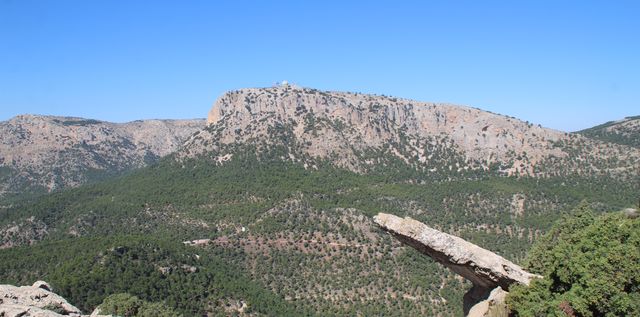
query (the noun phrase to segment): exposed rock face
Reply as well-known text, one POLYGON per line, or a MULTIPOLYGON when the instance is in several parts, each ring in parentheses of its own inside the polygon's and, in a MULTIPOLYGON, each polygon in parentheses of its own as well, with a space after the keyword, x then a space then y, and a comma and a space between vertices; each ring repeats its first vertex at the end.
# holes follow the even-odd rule
POLYGON ((540 276, 526 272, 519 266, 488 250, 482 248, 461 238, 447 234, 429 227, 418 221, 408 218, 402 218, 388 214, 380 213, 373 219, 381 228, 391 233, 400 240, 432 258, 470 281, 475 285, 483 288, 492 289, 499 286, 507 291, 510 284, 516 283, 528 285, 530 280, 540 276))
POLYGON ((39 288, 52 292, 53 291, 51 287, 47 282, 43 281, 36 281, 32 286, 32 287, 39 288))
MULTIPOLYGON (((43 281, 37 281, 31 286, 24 286, 18 287, 11 285, 0 285, 0 316, 5 317, 48 317, 75 316, 79 317, 88 315, 82 315, 80 310, 66 301, 64 298, 52 292, 51 286, 47 283, 43 281)), ((100 310, 95 310, 90 317, 108 317, 111 315, 100 315, 100 310)))
POLYGON ((18 287, 10 285, 0 285, 0 316, 60 316, 64 315, 75 316, 81 316, 80 310, 67 302, 64 298, 44 288, 43 285, 49 286, 45 283, 40 281, 31 286, 24 286, 18 287), (49 309, 55 308, 61 315, 49 309))
POLYGON ((508 308, 506 304, 506 297, 508 293, 501 288, 497 287, 491 291, 489 297, 485 300, 481 301, 472 307, 469 311, 467 317, 504 317, 508 316, 508 308))
MULTIPOLYGON (((314 139, 305 134, 305 129, 310 128, 303 120, 308 117, 325 118, 331 122, 339 120, 357 130, 341 134, 330 131, 323 131, 329 138, 328 142, 338 145, 342 138, 347 138, 350 144, 360 147, 381 147, 391 141, 399 141, 401 132, 409 137, 413 135, 425 138, 431 136, 445 135, 472 159, 485 159, 492 155, 492 160, 504 159, 509 151, 538 153, 538 150, 561 156, 565 155, 560 150, 547 147, 546 143, 536 142, 540 140, 548 140, 557 141, 564 138, 564 133, 527 124, 519 120, 464 106, 420 102, 404 99, 359 94, 336 92, 322 92, 314 90, 288 87, 255 89, 246 89, 226 94, 217 100, 208 117, 208 124, 215 124, 224 120, 238 128, 246 129, 256 119, 260 119, 270 114, 273 119, 281 118, 284 123, 290 119, 300 121, 294 132, 297 137, 305 136, 309 139, 314 139)), ((322 148, 310 148, 308 153, 327 157, 333 147, 330 143, 322 148)), ((224 136, 223 143, 239 138, 231 133, 224 136)), ((426 156, 417 145, 414 150, 418 156, 426 156)), ((256 134, 240 134, 242 140, 256 134)))
POLYGON ((432 172, 498 168, 501 173, 511 175, 518 174, 539 176, 573 172, 589 174, 609 172, 622 175, 635 167, 634 162, 640 162, 640 150, 602 142, 537 126, 512 118, 464 106, 421 102, 391 97, 339 92, 324 92, 312 89, 285 86, 259 89, 244 89, 227 93, 217 100, 208 117, 209 127, 188 141, 181 155, 185 158, 206 154, 221 164, 235 154, 229 149, 232 144, 253 144, 258 150, 268 145, 283 144, 290 150, 282 158, 314 167, 306 158, 329 160, 332 164, 359 172, 384 163, 375 157, 367 157, 372 151, 391 156, 417 168, 432 172), (604 157, 614 158, 605 162, 604 157))
POLYGON ((632 219, 638 218, 640 216, 637 209, 633 208, 627 208, 622 211, 625 216, 632 219))
POLYGON ((141 167, 178 149, 187 137, 205 126, 205 119, 187 120, 143 120, 119 124, 80 118, 31 115, 21 115, 0 123, 0 194, 37 188, 50 191, 62 187, 79 185, 102 174, 115 173, 132 168, 141 167))
MULTIPOLYGON (((10 304, 0 304, 0 316, 5 317, 60 317, 66 315, 59 314, 50 310, 45 309, 31 306, 20 305, 10 304)), ((79 316, 77 315, 69 315, 72 316, 79 316)))

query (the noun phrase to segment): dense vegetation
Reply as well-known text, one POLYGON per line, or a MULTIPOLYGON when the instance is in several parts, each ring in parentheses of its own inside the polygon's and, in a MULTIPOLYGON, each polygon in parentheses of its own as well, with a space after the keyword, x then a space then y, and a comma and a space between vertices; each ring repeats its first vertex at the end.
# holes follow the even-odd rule
POLYGON ((150 167, 107 181, 51 194, 35 199, 15 200, 0 210, 0 237, 5 245, 26 245, 0 251, 0 283, 29 284, 38 279, 48 280, 62 296, 88 312, 112 294, 127 293, 141 301, 172 307, 185 316, 199 316, 206 312, 223 315, 231 314, 226 309, 239 309, 245 302, 247 311, 271 315, 461 315, 462 293, 469 285, 462 283, 451 273, 375 228, 370 217, 379 212, 407 215, 491 249, 515 261, 522 260, 532 242, 549 228, 562 210, 569 209, 587 197, 595 211, 618 209, 633 204, 639 184, 619 182, 611 178, 552 178, 503 177, 492 173, 449 174, 433 175, 410 168, 389 158, 387 168, 359 174, 321 164, 314 170, 277 159, 279 152, 270 157, 259 157, 245 149, 221 166, 204 159, 177 161, 170 158, 150 167), (206 238, 212 240, 205 246, 188 246, 181 242, 206 238))
POLYGON ((173 309, 161 303, 152 303, 142 300, 135 296, 125 293, 119 293, 107 297, 99 307, 100 313, 126 317, 180 317, 183 316, 173 309))
MULTIPOLYGON (((151 302, 161 303, 187 316, 200 316, 208 310, 220 312, 221 317, 225 315, 224 308, 228 301, 251 297, 251 304, 246 311, 274 315, 304 314, 283 301, 279 296, 250 280, 242 270, 232 265, 220 255, 206 249, 194 249, 175 242, 152 236, 119 236, 118 237, 80 238, 46 242, 29 247, 18 247, 0 252, 0 273, 4 282, 21 285, 44 276, 54 288, 55 292, 61 295, 84 311, 90 311, 111 294, 130 293, 151 302)), ((114 304, 116 297, 105 302, 108 306, 114 304)))
POLYGON ((524 265, 529 269, 544 276, 543 279, 534 280, 529 287, 517 286, 512 288, 508 300, 515 316, 640 316, 640 233, 640 220, 621 213, 612 213, 596 216, 584 205, 574 211, 572 215, 563 217, 532 249, 524 265))

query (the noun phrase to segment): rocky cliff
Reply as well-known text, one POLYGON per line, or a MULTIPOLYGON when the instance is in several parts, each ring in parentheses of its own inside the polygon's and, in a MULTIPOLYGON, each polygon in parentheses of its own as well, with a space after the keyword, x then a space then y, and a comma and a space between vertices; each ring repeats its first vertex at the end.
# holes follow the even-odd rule
POLYGON ((418 169, 434 172, 445 171, 462 172, 470 170, 495 170, 506 175, 554 176, 563 173, 601 174, 608 173, 624 175, 640 161, 640 151, 546 128, 513 118, 463 106, 422 102, 399 98, 354 93, 328 92, 290 86, 259 89, 244 89, 227 93, 218 99, 208 115, 208 128, 187 141, 183 158, 207 154, 219 163, 232 158, 234 145, 251 144, 261 149, 280 144, 287 149, 282 158, 313 167, 317 159, 362 173, 373 166, 386 164, 389 158, 400 160, 418 169))
POLYGON ((143 120, 124 123, 113 123, 82 118, 27 115, 21 115, 0 123, 0 195, 8 193, 37 189, 49 191, 68 186, 74 186, 102 177, 145 165, 176 150, 188 136, 204 127, 205 123, 204 119, 188 120, 143 120))

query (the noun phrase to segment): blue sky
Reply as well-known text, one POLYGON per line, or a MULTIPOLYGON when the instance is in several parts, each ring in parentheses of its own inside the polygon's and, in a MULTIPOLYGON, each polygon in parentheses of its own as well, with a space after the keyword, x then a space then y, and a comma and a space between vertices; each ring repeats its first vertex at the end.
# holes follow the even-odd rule
POLYGON ((24 113, 78 116, 119 122, 152 118, 186 118, 205 117, 214 100, 225 91, 239 88, 269 86, 277 81, 286 80, 304 86, 327 90, 353 91, 398 96, 424 101, 447 102, 472 106, 565 131, 573 131, 640 112, 640 1, 263 1, 94 1, 0 0, 0 121, 24 113))

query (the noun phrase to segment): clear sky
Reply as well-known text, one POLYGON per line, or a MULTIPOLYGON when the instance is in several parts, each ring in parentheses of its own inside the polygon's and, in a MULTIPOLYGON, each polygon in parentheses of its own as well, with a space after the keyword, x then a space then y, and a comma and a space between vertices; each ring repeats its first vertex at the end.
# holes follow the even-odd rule
POLYGON ((572 131, 632 115, 640 115, 640 1, 483 1, 214 1, 0 0, 0 121, 24 113, 76 116, 120 122, 152 118, 204 118, 215 99, 225 91, 246 87, 264 87, 283 80, 323 90, 353 91, 398 96, 424 101, 447 102, 472 106, 565 131, 572 131))

